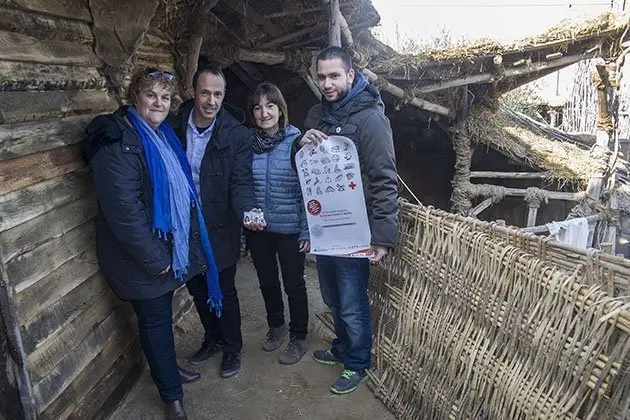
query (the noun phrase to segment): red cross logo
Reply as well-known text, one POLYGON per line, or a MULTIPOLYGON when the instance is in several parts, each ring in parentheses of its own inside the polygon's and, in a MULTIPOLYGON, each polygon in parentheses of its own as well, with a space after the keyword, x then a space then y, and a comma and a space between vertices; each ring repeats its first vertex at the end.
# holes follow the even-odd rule
POLYGON ((352 181, 349 185, 349 187, 353 190, 358 186, 353 182, 352 181))

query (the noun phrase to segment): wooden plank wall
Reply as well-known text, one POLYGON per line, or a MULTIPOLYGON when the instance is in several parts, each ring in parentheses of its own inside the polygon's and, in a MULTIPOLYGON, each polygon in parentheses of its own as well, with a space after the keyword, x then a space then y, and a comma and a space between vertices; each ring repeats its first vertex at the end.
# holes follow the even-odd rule
MULTIPOLYGON (((107 82, 99 70, 102 63, 94 53, 87 0, 0 0, 0 270, 2 274, 0 292, 5 292, 9 305, 2 309, 11 312, 19 330, 20 345, 30 384, 20 395, 30 397, 38 417, 43 419, 86 418, 103 417, 137 378, 144 368, 131 306, 117 299, 109 289, 99 269, 95 253, 93 219, 97 211, 94 187, 80 154, 79 144, 85 127, 96 114, 114 111, 119 105, 105 90, 107 82)), ((173 59, 168 42, 150 34, 138 52, 137 64, 173 68, 173 59)), ((190 301, 185 293, 177 293, 177 310, 190 308, 190 301)), ((6 339, 0 338, 0 346, 6 346, 6 339)))

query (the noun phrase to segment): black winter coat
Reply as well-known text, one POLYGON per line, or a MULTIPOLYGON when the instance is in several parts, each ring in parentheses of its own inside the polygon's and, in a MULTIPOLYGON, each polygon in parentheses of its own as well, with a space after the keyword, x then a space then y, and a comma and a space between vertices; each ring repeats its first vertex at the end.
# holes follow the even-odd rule
MULTIPOLYGON (((136 131, 125 118, 127 107, 122 107, 113 114, 97 116, 87 127, 85 140, 82 146, 83 156, 93 174, 99 205, 99 212, 96 219, 97 253, 100 265, 106 279, 117 296, 124 300, 149 299, 163 295, 179 287, 182 283, 174 277, 172 270, 162 276, 158 274, 172 263, 172 244, 168 238, 163 239, 153 232, 152 190, 142 142, 136 131)), ((190 254, 190 266, 186 280, 207 270, 205 259, 201 245, 196 211, 191 211, 190 254)))
MULTIPOLYGON (((205 220, 219 272, 234 265, 240 257, 240 235, 244 212, 259 207, 255 200, 252 173, 252 149, 250 139, 250 130, 243 124, 244 115, 241 111, 224 103, 216 117, 216 122, 200 166, 200 199, 205 220)), ((169 119, 169 123, 176 133, 185 149, 187 144, 188 120, 194 106, 194 100, 189 100, 181 106, 178 114, 169 119)))
MULTIPOLYGON (((393 248, 396 244, 398 207, 397 202, 397 173, 392 132, 388 118, 384 115, 384 105, 377 90, 369 84, 366 89, 339 109, 332 109, 325 101, 312 107, 309 111, 304 124, 305 132, 309 129, 316 129, 330 135, 345 136, 353 141, 358 151, 367 210, 371 233, 371 245, 393 248)), ((295 153, 299 139, 294 144, 293 152, 295 153)))

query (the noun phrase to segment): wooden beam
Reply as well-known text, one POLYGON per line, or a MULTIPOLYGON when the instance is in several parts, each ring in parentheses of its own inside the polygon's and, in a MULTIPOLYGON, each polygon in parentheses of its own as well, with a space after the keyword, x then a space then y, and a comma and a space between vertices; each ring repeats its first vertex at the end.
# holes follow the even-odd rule
POLYGON ((210 16, 215 20, 215 22, 219 24, 222 28, 225 31, 233 38, 234 38, 241 47, 244 47, 248 45, 246 41, 245 41, 235 32, 217 16, 213 13, 209 11, 208 14, 210 16))
POLYGON ((82 170, 64 175, 29 187, 0 196, 0 232, 14 227, 53 209, 87 195, 95 189, 88 170, 82 170))
POLYGON ((48 0, 0 0, 0 4, 10 7, 15 7, 22 10, 36 12, 48 15, 66 18, 90 23, 93 20, 91 14, 86 2, 80 1, 48 0))
POLYGON ((329 17, 329 46, 336 46, 341 47, 341 39, 340 18, 341 14, 339 10, 339 0, 330 0, 329 17))
POLYGON ((314 81, 311 75, 307 73, 303 74, 303 78, 305 82, 310 89, 318 100, 320 102, 322 98, 322 94, 318 86, 314 81))
POLYGON ((95 115, 82 115, 63 118, 59 118, 15 124, 0 124, 0 162, 9 159, 14 159, 19 157, 75 144, 81 142, 84 137, 84 131, 89 122, 93 119, 95 115))
POLYGON ((0 92, 0 123, 13 123, 57 117, 61 117, 78 113, 100 113, 115 110, 118 106, 117 102, 103 90, 81 90, 73 91, 66 91, 9 92, 0 92))
POLYGON ((502 179, 544 179, 553 178, 552 174, 547 172, 503 172, 481 171, 471 171, 470 178, 482 178, 493 179, 497 178, 502 179))
MULTIPOLYGON (((549 228, 545 225, 541 225, 537 226, 522 228, 521 230, 525 232, 534 233, 541 233, 548 232, 549 228)), ((588 216, 584 218, 590 223, 588 224, 602 220, 603 217, 599 214, 588 216)))
POLYGON ((277 38, 283 35, 283 31, 276 25, 271 22, 255 9, 251 5, 252 2, 248 1, 230 0, 222 0, 220 1, 247 20, 263 27, 264 32, 275 38, 277 38))
POLYGON ((244 71, 242 67, 238 63, 230 67, 230 69, 237 77, 242 83, 246 85, 249 90, 251 91, 259 84, 252 79, 246 71, 244 71))
POLYGON ((24 91, 47 90, 83 90, 104 89, 107 85, 107 81, 104 76, 100 73, 96 67, 83 67, 71 65, 40 64, 36 63, 13 61, 0 61, 0 84, 4 91, 24 91))
POLYGON ((40 40, 30 36, 11 32, 0 31, 0 59, 5 60, 25 62, 32 62, 46 64, 70 64, 80 66, 93 67, 97 67, 101 65, 101 61, 93 51, 91 46, 73 42, 59 41, 40 40))
MULTIPOLYGON (((527 189, 522 189, 502 187, 494 185, 480 184, 468 184, 465 188, 468 193, 473 197, 482 196, 490 196, 491 194, 483 190, 493 191, 499 189, 501 193, 507 196, 522 197, 526 197, 529 193, 527 189)), ((574 193, 572 192, 559 192, 555 191, 541 190, 545 196, 549 199, 573 201, 583 201, 586 197, 586 192, 581 192, 574 193)))
POLYGON ((470 210, 469 214, 474 217, 476 217, 482 212, 494 204, 494 199, 492 198, 487 198, 484 200, 472 209, 470 210))
POLYGON ((270 66, 275 65, 282 64, 286 61, 287 55, 282 52, 265 51, 261 51, 246 49, 239 49, 238 60, 242 61, 265 64, 270 66))
POLYGON ((85 166, 78 144, 64 147, 28 155, 15 159, 9 160, 0 165, 0 195, 20 189, 79 169, 85 166))
POLYGON ((539 207, 537 206, 531 206, 529 207, 528 208, 528 213, 526 225, 527 227, 531 227, 535 226, 539 207))
POLYGON ((279 46, 286 42, 313 32, 319 30, 319 26, 309 26, 309 27, 298 30, 282 36, 262 44, 258 47, 261 49, 267 49, 279 46))
MULTIPOLYGON (((373 83, 377 84, 380 88, 382 90, 390 93, 397 97, 402 99, 406 97, 404 90, 390 83, 390 82, 374 73, 367 68, 362 70, 362 73, 373 83)), ((416 97, 414 97, 410 102, 412 105, 424 110, 451 118, 454 117, 453 111, 448 108, 441 105, 435 104, 416 97)))
MULTIPOLYGON (((327 41, 328 37, 328 32, 320 36, 314 37, 304 41, 300 41, 295 43, 283 46, 283 49, 289 50, 294 49, 305 46, 311 46, 315 44, 323 41, 327 41)), ((348 27, 348 31, 359 31, 365 29, 370 28, 378 24, 381 18, 378 17, 372 17, 367 20, 363 22, 348 27)))
POLYGON ((91 45, 95 39, 88 23, 56 17, 45 16, 40 13, 36 13, 20 10, 10 7, 4 7, 0 6, 0 30, 10 32, 14 32, 35 37, 41 39, 76 42, 78 43, 91 45))

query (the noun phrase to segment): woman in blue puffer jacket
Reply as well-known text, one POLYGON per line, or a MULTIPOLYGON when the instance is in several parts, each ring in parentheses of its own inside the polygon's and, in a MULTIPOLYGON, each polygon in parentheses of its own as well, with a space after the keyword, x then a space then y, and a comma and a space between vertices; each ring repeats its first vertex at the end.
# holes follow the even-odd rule
POLYGON ((260 232, 246 231, 247 241, 254 262, 266 308, 269 329, 263 349, 270 352, 279 348, 285 335, 290 332, 290 341, 280 358, 281 364, 293 364, 300 360, 307 350, 306 341, 308 322, 308 303, 304 275, 304 255, 310 248, 307 224, 298 176, 291 164, 291 144, 302 133, 288 122, 287 105, 278 87, 270 83, 262 83, 255 88, 248 98, 248 113, 253 126, 252 135, 253 158, 252 167, 257 202, 263 210, 267 228, 260 232), (276 257, 280 262, 284 289, 288 297, 290 320, 289 327, 285 324, 284 307, 276 257))

